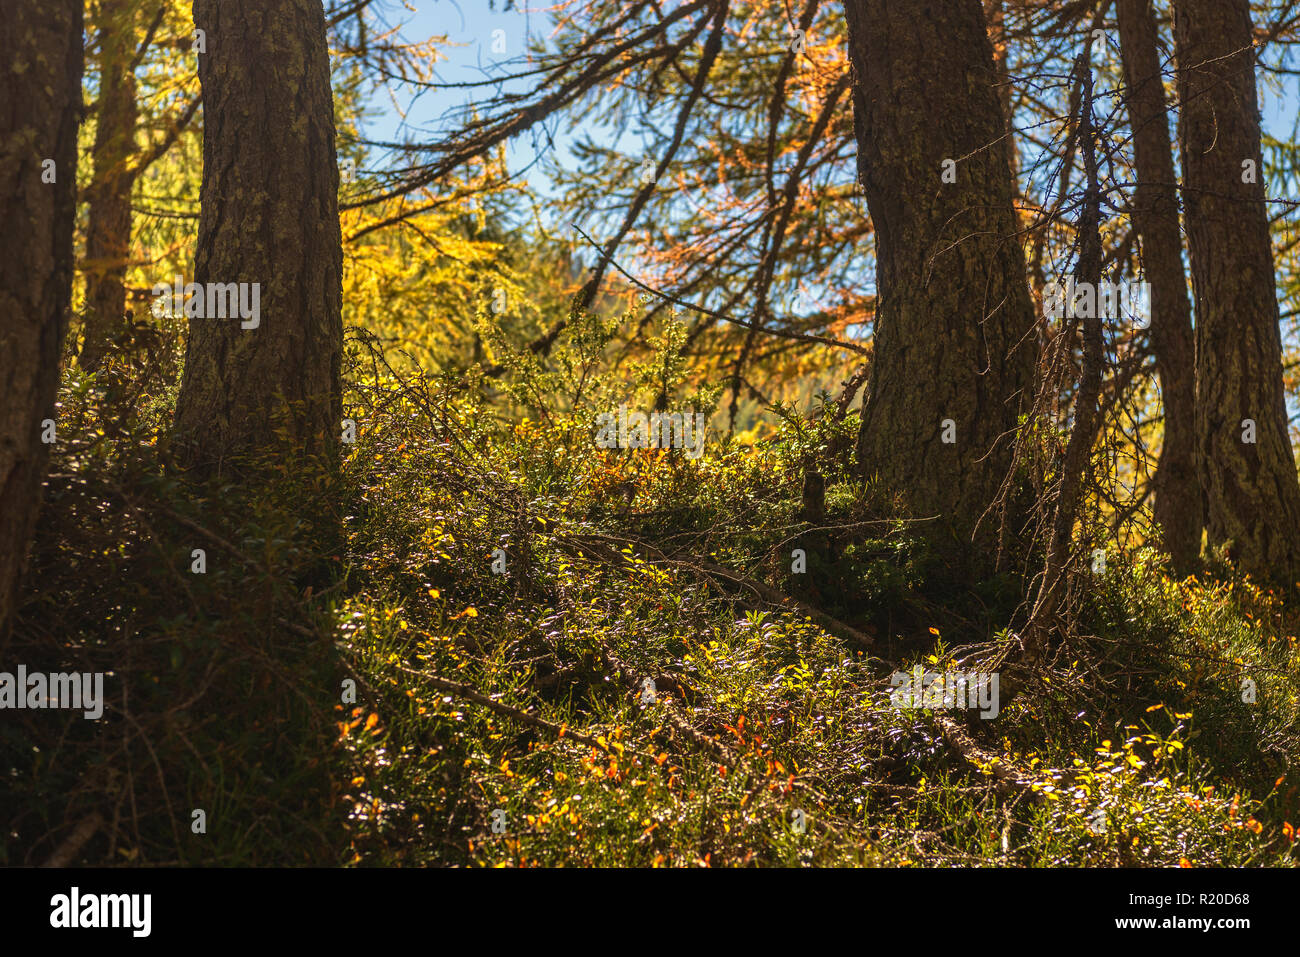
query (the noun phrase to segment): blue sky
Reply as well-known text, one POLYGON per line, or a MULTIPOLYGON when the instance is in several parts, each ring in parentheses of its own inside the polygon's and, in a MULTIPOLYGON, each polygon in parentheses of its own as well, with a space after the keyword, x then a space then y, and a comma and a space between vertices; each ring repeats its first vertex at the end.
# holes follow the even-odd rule
MULTIPOLYGON (((500 71, 500 64, 521 54, 529 37, 539 39, 548 36, 551 27, 546 0, 384 0, 378 11, 390 26, 398 26, 407 41, 421 41, 445 35, 448 44, 441 49, 447 59, 437 65, 437 79, 441 82, 461 83, 485 80, 500 71), (505 45, 505 53, 494 52, 494 43, 505 45)), ((416 142, 453 134, 454 125, 443 120, 444 114, 476 94, 480 98, 488 92, 487 88, 476 90, 425 90, 413 99, 409 91, 398 91, 406 98, 398 102, 407 112, 405 121, 387 96, 379 95, 371 103, 377 113, 366 127, 369 137, 380 140, 413 138, 416 142)), ((1278 94, 1263 81, 1259 84, 1265 131, 1283 138, 1291 136, 1300 107, 1300 83, 1292 76, 1278 94)), ((510 169, 518 171, 537 156, 530 136, 520 136, 508 146, 510 169)), ((550 193, 549 184, 540 167, 534 167, 527 176, 530 187, 544 196, 550 193)), ((567 164, 567 138, 558 136, 555 159, 567 164)))
MULTIPOLYGON (((543 5, 534 0, 515 0, 515 9, 505 10, 511 0, 495 0, 495 10, 489 8, 489 0, 408 0, 404 3, 386 2, 380 11, 391 27, 399 25, 407 41, 418 42, 437 36, 446 36, 447 44, 441 51, 448 58, 437 63, 437 81, 447 83, 477 82, 500 74, 500 63, 514 59, 524 51, 528 38, 544 38, 551 30, 550 16, 538 9, 543 5), (505 53, 493 52, 503 42, 505 53)), ((472 97, 481 99, 491 92, 490 87, 473 90, 425 90, 411 102, 399 101, 406 114, 405 120, 385 95, 377 97, 371 105, 380 113, 368 124, 367 133, 371 139, 384 140, 412 138, 417 142, 451 134, 455 126, 443 120, 444 114, 472 97)), ((529 137, 525 134, 509 144, 507 154, 512 172, 532 162, 536 154, 529 137)), ((529 186, 546 195, 549 183, 536 168, 528 176, 529 186)))

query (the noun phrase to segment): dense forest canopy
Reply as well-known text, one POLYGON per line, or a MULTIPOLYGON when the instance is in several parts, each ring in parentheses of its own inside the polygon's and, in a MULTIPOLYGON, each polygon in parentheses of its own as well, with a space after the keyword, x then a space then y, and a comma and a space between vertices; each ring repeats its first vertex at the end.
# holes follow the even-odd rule
POLYGON ((0 27, 0 137, 2 372, 9 401, 0 419, 0 864, 865 865, 1292 865, 1300 693, 1300 83, 1300 3, 1287 0, 493 0, 475 7, 433 0, 12 0, 0 27))

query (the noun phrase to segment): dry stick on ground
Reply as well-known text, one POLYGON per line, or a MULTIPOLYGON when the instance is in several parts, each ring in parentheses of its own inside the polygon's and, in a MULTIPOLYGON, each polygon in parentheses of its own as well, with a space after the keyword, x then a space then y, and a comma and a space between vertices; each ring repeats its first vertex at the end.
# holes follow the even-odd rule
POLYGON ((980 747, 957 721, 947 716, 936 715, 935 719, 938 724, 946 742, 969 764, 982 773, 991 773, 996 790, 1003 794, 1018 794, 1035 803, 1042 803, 1045 798, 1042 792, 1035 790, 1033 779, 1018 770, 1003 758, 980 747))
POLYGON ((69 866, 83 847, 103 825, 103 819, 97 811, 81 820, 71 833, 42 866, 48 868, 60 868, 69 866))
MULTIPOLYGON (((863 646, 871 646, 874 641, 869 635, 828 614, 797 600, 766 584, 733 571, 723 566, 703 561, 699 567, 708 573, 750 590, 766 603, 788 609, 794 609, 806 615, 821 627, 831 633, 863 646)), ((673 562, 678 565, 692 567, 688 562, 673 562)))
POLYGON ((527 725, 545 730, 560 738, 567 737, 605 752, 610 752, 609 746, 600 744, 597 740, 518 708, 505 704, 479 692, 466 685, 409 668, 399 666, 399 670, 419 678, 434 687, 474 702, 527 725))

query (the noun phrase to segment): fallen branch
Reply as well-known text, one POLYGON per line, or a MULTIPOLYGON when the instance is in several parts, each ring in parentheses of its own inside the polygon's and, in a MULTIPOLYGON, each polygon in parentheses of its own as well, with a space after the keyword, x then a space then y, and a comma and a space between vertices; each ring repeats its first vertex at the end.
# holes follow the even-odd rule
POLYGON ((103 820, 99 812, 94 812, 81 820, 71 833, 42 866, 46 868, 62 868, 70 865, 85 845, 103 825, 103 820))
POLYGON ((980 747, 957 721, 945 716, 936 716, 936 720, 946 741, 964 760, 982 773, 993 775, 995 789, 1001 794, 1019 794, 1036 804, 1044 802, 1045 796, 1041 791, 1035 789, 1033 780, 1008 763, 1003 758, 980 747))
POLYGON ((399 670, 420 678, 434 687, 482 705, 499 714, 552 733, 558 738, 567 737, 578 742, 606 752, 610 751, 608 744, 602 744, 593 738, 537 716, 527 711, 505 704, 479 692, 466 685, 412 669, 401 667, 399 670))

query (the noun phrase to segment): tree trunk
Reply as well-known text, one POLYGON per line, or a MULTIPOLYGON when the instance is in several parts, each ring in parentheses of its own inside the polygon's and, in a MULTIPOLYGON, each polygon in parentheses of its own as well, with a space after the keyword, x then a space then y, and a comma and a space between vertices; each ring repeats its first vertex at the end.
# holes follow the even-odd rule
POLYGON ((194 18, 207 50, 198 54, 204 110, 204 162, 195 281, 200 284, 246 283, 250 300, 256 283, 261 305, 249 318, 190 318, 185 368, 174 424, 182 463, 208 471, 235 456, 279 450, 332 459, 337 449, 341 410, 340 372, 342 343, 341 296, 342 249, 338 213, 334 115, 324 17, 320 0, 194 0, 194 18))
MULTIPOLYGON (((1034 310, 1028 286, 1006 151, 999 146, 1007 127, 981 0, 846 0, 859 171, 875 228, 878 296, 872 368, 858 445, 860 467, 906 497, 916 518, 936 518, 931 541, 973 556, 972 536, 1007 475, 1019 410, 1029 402, 1034 368, 1034 310), (944 170, 955 171, 955 182, 944 182, 944 170)), ((980 526, 980 537, 990 542, 998 524, 990 516, 980 526)))
POLYGON ((1181 574, 1192 573, 1199 557, 1203 516, 1196 460, 1195 385, 1195 349, 1190 304, 1183 264, 1177 187, 1155 19, 1150 0, 1118 0, 1118 22, 1137 179, 1132 210, 1133 223, 1141 241, 1144 274, 1151 291, 1150 339, 1160 383, 1164 416, 1163 441, 1155 478, 1154 518, 1160 527, 1175 570, 1181 574))
POLYGON ((50 446, 41 440, 48 433, 43 421, 54 418, 60 352, 67 325, 73 269, 73 236, 76 194, 77 134, 80 120, 83 53, 81 0, 12 0, 0 18, 0 216, 5 227, 0 242, 0 416, 0 598, 0 638, 6 633, 15 606, 17 586, 35 523, 50 446))
POLYGON ((1240 570, 1258 578, 1294 582, 1300 579, 1300 486, 1288 433, 1282 374, 1279 322, 1268 215, 1263 184, 1259 110, 1255 91, 1253 33, 1248 0, 1176 0, 1174 5, 1177 76, 1181 113, 1180 141, 1184 174, 1184 200, 1196 310, 1196 420, 1199 470, 1206 507, 1208 545, 1225 546, 1240 570))
POLYGON ((99 367, 111 343, 124 327, 126 307, 125 274, 129 258, 132 225, 131 200, 135 177, 131 164, 134 156, 137 115, 135 75, 132 63, 135 51, 134 4, 105 2, 99 5, 98 26, 100 94, 93 154, 93 176, 89 191, 85 270, 86 290, 84 337, 78 363, 91 372, 99 367))
POLYGON ((998 84, 997 90, 1006 125, 1004 144, 1007 161, 1012 177, 1013 195, 1019 195, 1017 180, 1019 173, 1019 157, 1014 135, 1014 114, 1013 91, 1009 69, 1009 44, 1003 0, 984 0, 985 15, 994 61, 994 69, 998 84))

